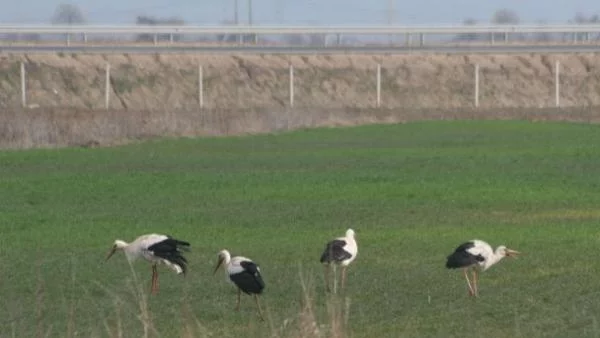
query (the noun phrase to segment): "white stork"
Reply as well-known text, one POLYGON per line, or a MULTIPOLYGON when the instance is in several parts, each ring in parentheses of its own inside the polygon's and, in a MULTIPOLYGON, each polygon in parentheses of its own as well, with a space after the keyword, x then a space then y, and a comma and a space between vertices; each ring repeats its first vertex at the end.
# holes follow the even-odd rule
POLYGON ((157 265, 162 263, 173 270, 178 274, 185 274, 187 270, 187 260, 182 254, 182 250, 189 250, 190 243, 172 238, 171 236, 158 234, 147 234, 138 237, 134 241, 130 243, 117 239, 108 253, 105 262, 119 249, 124 251, 128 261, 132 262, 138 258, 142 257, 152 264, 152 285, 151 290, 152 294, 157 294, 158 290, 158 276, 157 265))
POLYGON ((478 297, 478 270, 485 271, 505 257, 516 257, 520 252, 506 248, 504 245, 498 246, 495 251, 488 243, 481 240, 474 239, 458 246, 452 254, 447 257, 446 268, 451 269, 462 268, 466 279, 469 290, 469 295, 478 297), (472 268, 472 281, 470 280, 468 272, 469 268, 472 268))
POLYGON ((327 291, 330 291, 329 275, 332 264, 341 266, 341 288, 343 289, 345 285, 346 271, 349 264, 356 258, 358 249, 355 237, 355 233, 353 229, 347 229, 345 237, 339 237, 328 242, 320 258, 320 262, 324 264, 324 270, 326 286, 327 291))
POLYGON ((264 320, 258 297, 263 292, 265 285, 261 275, 259 266, 254 262, 248 258, 241 256, 237 256, 231 257, 229 251, 224 249, 218 253, 218 261, 213 272, 213 276, 222 265, 223 265, 229 280, 237 286, 237 302, 235 310, 239 312, 242 291, 249 295, 253 295, 258 309, 259 314, 261 319, 264 320))

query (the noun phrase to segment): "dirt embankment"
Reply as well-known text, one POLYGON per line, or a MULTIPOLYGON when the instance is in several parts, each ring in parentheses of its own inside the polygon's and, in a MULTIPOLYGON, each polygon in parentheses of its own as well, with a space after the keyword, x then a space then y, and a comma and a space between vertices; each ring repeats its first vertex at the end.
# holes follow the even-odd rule
POLYGON ((555 61, 560 60, 561 106, 583 106, 600 105, 600 57, 594 54, 520 55, 394 55, 384 56, 350 55, 316 56, 242 55, 237 56, 217 55, 156 55, 34 54, 28 55, 2 55, 0 59, 0 107, 19 107, 21 103, 20 82, 20 62, 25 62, 28 105, 41 108, 64 107, 91 109, 103 109, 105 104, 105 66, 110 63, 110 109, 151 110, 197 109, 199 105, 198 74, 200 65, 203 71, 203 93, 204 107, 208 109, 224 109, 282 108, 289 106, 289 65, 294 65, 294 106, 306 108, 372 108, 376 106, 376 65, 381 64, 381 104, 383 108, 449 108, 470 107, 474 106, 475 64, 480 66, 480 104, 482 108, 516 107, 523 108, 554 106, 555 85, 554 80, 555 61))
POLYGON ((421 119, 480 118, 563 119, 581 121, 599 121, 600 114, 595 107, 600 106, 600 54, 451 55, 391 55, 385 56, 351 55, 311 56, 256 55, 150 55, 42 54, 28 55, 6 54, 0 56, 0 148, 21 148, 75 145, 104 145, 157 136, 184 136, 256 133, 316 126, 349 125, 378 122, 398 122, 421 119), (555 105, 555 62, 560 62, 560 103, 563 110, 547 109, 555 105), (21 109, 20 65, 24 62, 26 73, 27 109, 21 109), (479 65, 480 107, 474 109, 475 65, 479 65), (106 65, 110 65, 109 110, 105 109, 106 65), (377 65, 381 66, 381 107, 377 108, 377 65), (290 64, 294 70, 294 107, 290 109, 290 64), (204 109, 199 108, 199 66, 202 66, 202 93, 204 109))

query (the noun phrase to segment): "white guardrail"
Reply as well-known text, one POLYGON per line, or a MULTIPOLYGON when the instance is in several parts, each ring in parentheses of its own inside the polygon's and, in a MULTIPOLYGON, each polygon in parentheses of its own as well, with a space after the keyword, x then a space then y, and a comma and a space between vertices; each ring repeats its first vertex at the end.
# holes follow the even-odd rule
POLYGON ((111 25, 0 25, 0 34, 134 34, 189 34, 193 35, 218 34, 246 34, 269 35, 294 34, 350 34, 354 35, 425 34, 456 34, 529 33, 600 33, 600 24, 581 24, 579 25, 466 25, 444 26, 396 26, 392 25, 372 26, 276 26, 254 25, 187 26, 165 26, 123 25, 119 26, 111 25))
MULTIPOLYGON (((64 45, 81 44, 88 45, 114 43, 118 41, 121 47, 133 43, 152 43, 156 48, 166 46, 161 42, 168 41, 167 47, 176 42, 190 42, 189 37, 209 36, 213 38, 204 41, 215 42, 214 38, 219 37, 216 42, 229 44, 235 42, 238 48, 244 48, 248 46, 267 46, 274 42, 262 37, 289 35, 319 36, 318 42, 311 42, 311 47, 320 48, 345 45, 341 37, 364 35, 364 36, 388 36, 390 46, 403 44, 409 47, 418 46, 424 48, 427 35, 462 36, 463 41, 475 41, 492 44, 497 40, 507 43, 517 37, 514 41, 523 41, 524 34, 546 34, 544 39, 537 43, 550 45, 554 42, 582 42, 595 44, 600 33, 600 24, 580 24, 576 25, 456 25, 440 26, 432 25, 410 26, 383 25, 375 26, 305 26, 229 25, 209 26, 125 25, 0 25, 0 47, 25 42, 31 46, 39 43, 64 45), (393 36, 404 36, 404 42, 394 41, 393 36), (417 40, 413 42, 415 35, 417 40)), ((282 43, 288 47, 305 44, 287 41, 282 43)), ((431 39, 428 44, 433 45, 445 42, 442 40, 431 39)), ((356 46, 365 41, 349 44, 356 46)))

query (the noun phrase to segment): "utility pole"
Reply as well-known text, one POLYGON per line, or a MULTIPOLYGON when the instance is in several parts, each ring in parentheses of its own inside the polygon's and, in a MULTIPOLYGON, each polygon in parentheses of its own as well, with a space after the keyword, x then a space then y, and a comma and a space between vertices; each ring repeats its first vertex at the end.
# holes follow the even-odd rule
MULTIPOLYGON (((234 0, 234 23, 236 26, 239 25, 239 0, 234 0)), ((240 36, 239 34, 235 36, 235 40, 236 40, 238 44, 241 43, 241 34, 240 36)))
POLYGON ((238 0, 234 0, 234 24, 236 25, 240 24, 239 23, 238 8, 239 10, 238 0))
POLYGON ((249 26, 252 26, 252 0, 248 0, 248 22, 249 26))
POLYGON ((387 17, 388 25, 392 25, 394 20, 394 1, 396 0, 388 0, 388 13, 387 17))
MULTIPOLYGON (((393 25, 394 19, 394 10, 395 12, 394 5, 394 1, 396 0, 388 0, 387 18, 388 24, 389 26, 393 25)), ((390 33, 389 40, 390 45, 394 44, 393 43, 393 35, 391 34, 390 33)))
MULTIPOLYGON (((248 25, 252 27, 253 21, 252 2, 252 1, 253 0, 248 0, 248 25)), ((248 37, 252 44, 253 43, 257 43, 257 35, 255 34, 250 34, 248 37)))

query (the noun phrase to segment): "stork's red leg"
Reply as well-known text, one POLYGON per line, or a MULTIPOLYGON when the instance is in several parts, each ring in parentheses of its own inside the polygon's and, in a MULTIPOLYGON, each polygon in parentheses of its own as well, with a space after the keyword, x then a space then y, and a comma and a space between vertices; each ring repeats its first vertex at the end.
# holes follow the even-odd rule
POLYGON ((157 285, 158 279, 158 274, 156 265, 153 265, 152 268, 152 282, 151 293, 154 295, 156 295, 158 291, 157 285))
POLYGON ((155 264, 156 274, 156 283, 155 281, 156 287, 156 293, 158 293, 159 289, 159 274, 157 266, 155 264))
POLYGON ((153 264, 152 268, 152 272, 151 285, 151 294, 154 294, 155 290, 155 268, 153 264))
POLYGON ((342 266, 341 271, 341 289, 344 289, 345 285, 346 276, 346 272, 347 266, 342 266))

